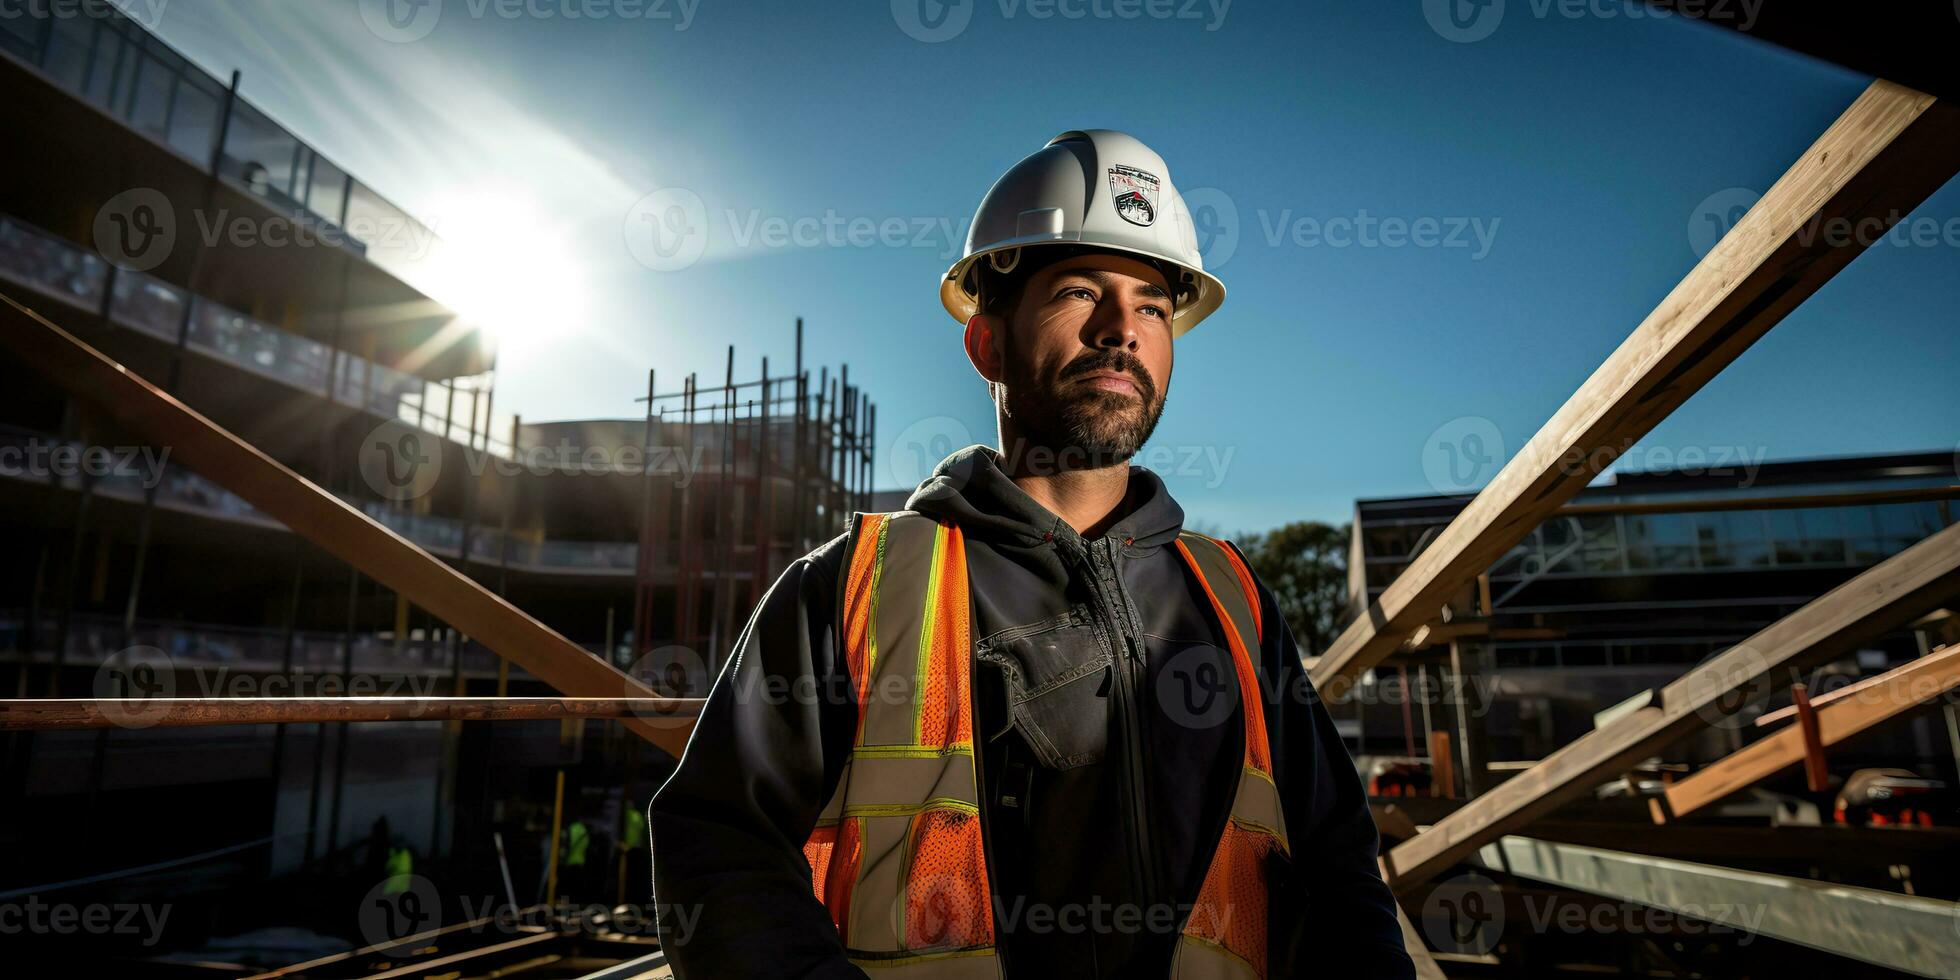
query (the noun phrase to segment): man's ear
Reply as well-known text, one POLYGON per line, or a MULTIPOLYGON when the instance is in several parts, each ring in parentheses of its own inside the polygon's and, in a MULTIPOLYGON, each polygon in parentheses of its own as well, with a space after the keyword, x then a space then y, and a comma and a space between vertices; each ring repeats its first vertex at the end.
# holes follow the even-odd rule
POLYGON ((998 383, 1004 380, 1002 344, 1002 333, 1005 328, 1005 319, 999 316, 985 313, 977 313, 968 319, 965 330, 965 346, 969 359, 979 374, 989 383, 998 383))

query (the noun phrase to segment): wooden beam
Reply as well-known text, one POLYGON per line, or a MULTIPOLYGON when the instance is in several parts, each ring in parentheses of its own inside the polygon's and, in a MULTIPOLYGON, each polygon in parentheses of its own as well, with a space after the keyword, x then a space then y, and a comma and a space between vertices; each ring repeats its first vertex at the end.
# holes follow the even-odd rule
MULTIPOLYGON (((55 325, 9 298, 0 294, 0 341, 41 375, 169 452, 172 457, 241 497, 326 552, 382 583, 569 696, 655 698, 656 694, 600 657, 594 656, 489 590, 55 325)), ((683 719, 665 723, 629 716, 620 723, 678 758, 691 728, 683 719)))
MULTIPOLYGON (((1960 646, 1950 646, 1939 652, 1928 654, 1858 685, 1855 695, 1845 696, 1852 688, 1838 692, 1832 701, 1819 698, 1814 703, 1818 742, 1826 748, 1960 688, 1960 646)), ((1805 760, 1805 737, 1799 726, 1793 723, 1667 787, 1663 800, 1650 800, 1652 814, 1656 823, 1689 814, 1805 760)))
MULTIPOLYGON (((1960 903, 1852 885, 1513 836, 1489 844, 1480 856, 1486 869, 1731 927, 1745 936, 1764 936, 1916 976, 1960 977, 1954 955, 1954 922, 1960 919, 1960 903)), ((1838 972, 1819 963, 1818 975, 1870 976, 1861 970, 1838 972)))
POLYGON ((1417 980, 1447 980, 1447 976, 1441 970, 1421 933, 1416 929, 1407 912, 1398 903, 1397 908, 1398 919, 1403 935, 1405 948, 1413 963, 1417 980))
POLYGON ((646 717, 688 719, 698 715, 702 699, 650 698, 492 697, 342 697, 265 697, 81 699, 0 699, 0 731, 213 726, 222 725, 397 721, 487 721, 646 717))
MULTIPOLYGON (((1855 695, 1871 687, 1892 683, 1893 675, 1912 665, 1908 664, 1894 670, 1864 678, 1848 685, 1834 689, 1810 699, 1813 707, 1821 708, 1837 700, 1855 695)), ((1795 704, 1758 715, 1754 722, 1754 727, 1765 728, 1772 727, 1796 717, 1797 711, 1795 704)), ((1939 647, 1927 652, 1924 656, 1931 657, 1959 647, 1949 645, 1939 647)), ((1918 629, 1918 622, 1913 626, 1918 629)))
POLYGON ((1313 682, 1335 700, 1365 671, 1381 661, 1463 587, 1577 494, 1593 477, 1840 271, 1871 243, 1960 169, 1960 110, 1913 90, 1880 80, 1865 90, 1443 531, 1310 668, 1313 682))
POLYGON ((1585 735, 1433 824, 1429 830, 1391 850, 1383 859, 1393 889, 1403 894, 1476 851, 1479 847, 1621 775, 1675 741, 1724 716, 1721 700, 1737 692, 1767 693, 1774 672, 1835 657, 1908 622, 1960 592, 1960 524, 1952 525, 1864 572, 1691 671, 1659 691, 1654 700, 1585 735))

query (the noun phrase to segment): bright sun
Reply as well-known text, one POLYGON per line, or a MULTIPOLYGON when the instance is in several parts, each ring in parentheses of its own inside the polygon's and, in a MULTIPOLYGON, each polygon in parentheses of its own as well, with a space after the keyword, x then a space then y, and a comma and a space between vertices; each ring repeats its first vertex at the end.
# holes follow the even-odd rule
POLYGON ((575 259, 567 230, 520 185, 484 186, 440 200, 427 218, 442 243, 427 263, 430 295, 456 311, 465 322, 481 327, 493 337, 502 357, 526 354, 548 341, 565 338, 581 329, 588 307, 584 271, 575 259))

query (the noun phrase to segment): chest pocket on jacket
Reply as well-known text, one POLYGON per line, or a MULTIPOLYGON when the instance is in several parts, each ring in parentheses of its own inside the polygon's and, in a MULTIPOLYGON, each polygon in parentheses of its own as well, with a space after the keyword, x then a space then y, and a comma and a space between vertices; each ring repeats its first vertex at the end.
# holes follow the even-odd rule
POLYGON ((1111 655, 1107 644, 1084 610, 1079 607, 1066 614, 1032 624, 1001 631, 979 642, 975 657, 1000 669, 1013 726, 1019 730, 1043 766, 1057 771, 1097 763, 1103 759, 1108 747, 1111 655))

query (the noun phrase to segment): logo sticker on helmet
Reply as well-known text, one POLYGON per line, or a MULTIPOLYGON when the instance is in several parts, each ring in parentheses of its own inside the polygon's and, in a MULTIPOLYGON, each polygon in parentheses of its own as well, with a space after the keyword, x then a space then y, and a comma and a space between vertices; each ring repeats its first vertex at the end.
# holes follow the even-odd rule
POLYGON ((1127 221, 1140 226, 1148 226, 1154 223, 1157 213, 1160 185, 1158 176, 1137 169, 1118 165, 1110 167, 1108 174, 1113 204, 1118 214, 1127 221))

